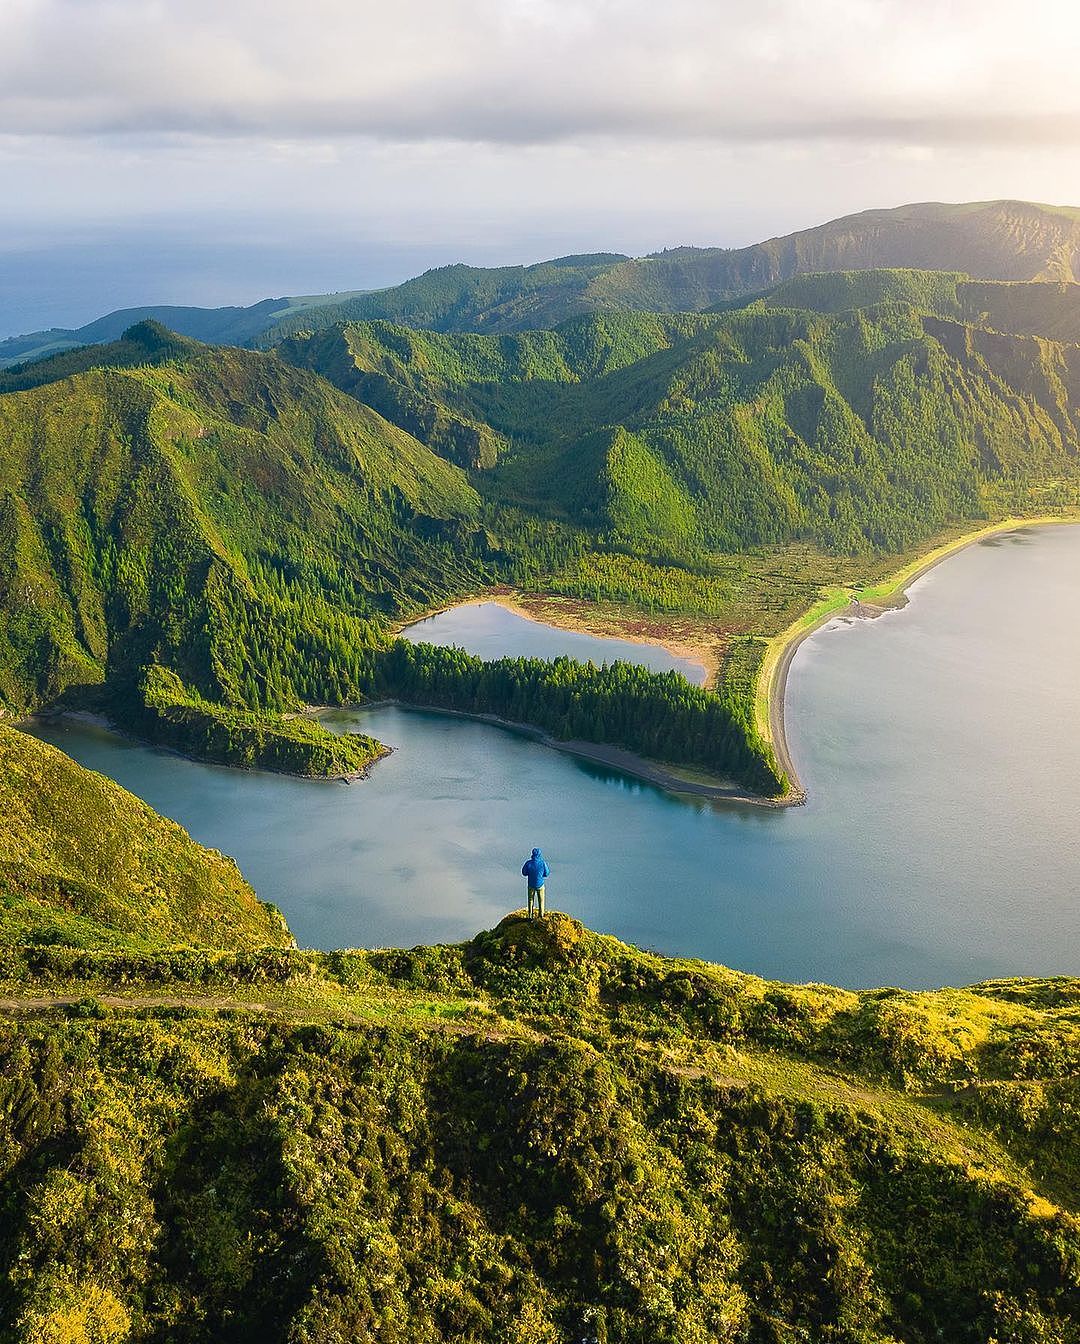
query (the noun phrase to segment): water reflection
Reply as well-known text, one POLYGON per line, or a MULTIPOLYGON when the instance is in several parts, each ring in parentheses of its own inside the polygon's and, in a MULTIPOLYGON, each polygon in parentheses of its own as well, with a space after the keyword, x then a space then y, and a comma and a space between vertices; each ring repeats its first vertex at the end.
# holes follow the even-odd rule
POLYGON ((549 625, 512 611, 492 600, 462 604, 416 623, 402 632, 406 639, 442 646, 456 646, 487 660, 508 656, 533 657, 548 659, 564 656, 601 665, 619 660, 638 664, 659 672, 678 671, 694 684, 702 685, 707 677, 703 663, 671 653, 660 645, 600 636, 549 625))
POLYGON ((386 706, 353 714, 350 720, 396 748, 367 780, 348 787, 202 766, 71 723, 38 730, 84 763, 114 777, 207 842, 234 855, 261 894, 282 906, 302 943, 317 946, 405 944, 466 937, 523 903, 520 865, 532 845, 541 844, 552 867, 549 903, 643 946, 707 958, 775 977, 852 985, 964 983, 1000 975, 1080 973, 1080 793, 1074 784, 1080 732, 1080 528, 1053 528, 1026 535, 1023 543, 973 546, 919 580, 908 607, 877 620, 838 622, 800 646, 789 682, 789 735, 810 799, 805 807, 776 811, 680 799, 602 765, 548 749, 526 736, 462 718, 386 706))

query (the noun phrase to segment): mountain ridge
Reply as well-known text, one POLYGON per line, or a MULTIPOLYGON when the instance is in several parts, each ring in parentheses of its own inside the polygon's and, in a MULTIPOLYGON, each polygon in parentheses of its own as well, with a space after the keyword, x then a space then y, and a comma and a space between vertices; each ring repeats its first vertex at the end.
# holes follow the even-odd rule
POLYGON ((456 263, 377 291, 264 300, 247 308, 189 309, 157 305, 119 311, 74 330, 58 329, 0 340, 0 368, 93 340, 114 339, 134 321, 146 317, 166 321, 182 334, 229 343, 268 345, 304 329, 374 317, 441 330, 514 331, 553 325, 576 313, 609 309, 692 311, 769 288, 806 271, 908 267, 963 271, 978 279, 1075 281, 1080 275, 1080 209, 1002 200, 959 204, 928 202, 864 211, 740 248, 675 248, 634 259, 611 253, 573 255, 518 267, 482 268, 456 263))
POLYGON ((1031 330, 1075 331, 1074 287, 1055 282, 972 282, 955 272, 877 270, 797 275, 765 295, 709 313, 582 313, 552 328, 496 335, 412 329, 377 319, 295 336, 268 352, 205 345, 145 321, 111 345, 81 347, 0 374, 0 515, 16 544, 0 561, 0 601, 10 617, 0 636, 0 701, 17 710, 71 696, 111 695, 115 715, 139 732, 209 759, 323 775, 358 774, 380 757, 377 742, 332 739, 318 723, 282 718, 308 704, 338 704, 380 694, 531 723, 556 737, 595 740, 669 764, 692 765, 776 799, 788 790, 752 706, 765 640, 822 595, 809 573, 849 582, 952 531, 990 518, 1062 510, 1080 496, 1080 347, 1031 330), (391 646, 392 622, 496 583, 572 598, 600 597, 705 617, 718 683, 704 692, 641 678, 504 659, 497 670, 438 649, 405 658, 391 646), (765 555, 777 557, 787 595, 774 596, 765 555), (807 578, 789 568, 799 547, 812 551, 807 578))
MULTIPOLYGON (((1014 293, 1025 286, 983 284, 972 301, 963 278, 942 273, 876 271, 804 276, 782 284, 771 297, 715 314, 600 313, 572 318, 550 330, 492 335, 412 330, 376 320, 333 328, 282 342, 281 357, 319 371, 379 409, 446 453, 447 425, 487 427, 487 455, 473 479, 487 496, 594 527, 619 546, 674 555, 810 539, 831 552, 901 551, 956 517, 980 518, 985 483, 1027 474, 1073 479, 1080 432, 1080 347, 1027 334, 1023 327, 1040 326, 1038 304, 1014 293), (999 331, 964 320, 974 305, 982 319, 989 304, 1004 327, 1019 313, 1021 331, 999 331)), ((1070 291, 1062 308, 1052 304, 1051 326, 1073 322, 1070 291)))

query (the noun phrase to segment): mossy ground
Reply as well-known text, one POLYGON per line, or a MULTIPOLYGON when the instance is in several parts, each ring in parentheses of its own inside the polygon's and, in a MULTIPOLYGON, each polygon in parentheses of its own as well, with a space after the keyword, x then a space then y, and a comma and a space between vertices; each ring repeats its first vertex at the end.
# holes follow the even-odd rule
POLYGON ((145 953, 12 949, 0 956, 0 1110, 1 1304, 11 1340, 57 1339, 606 1341, 1016 1341, 1060 1344, 1080 1338, 1080 1238, 1075 1068, 1080 1048, 1080 981, 1013 981, 931 994, 781 985, 705 964, 646 955, 553 912, 540 922, 515 915, 465 945, 368 952, 145 953))

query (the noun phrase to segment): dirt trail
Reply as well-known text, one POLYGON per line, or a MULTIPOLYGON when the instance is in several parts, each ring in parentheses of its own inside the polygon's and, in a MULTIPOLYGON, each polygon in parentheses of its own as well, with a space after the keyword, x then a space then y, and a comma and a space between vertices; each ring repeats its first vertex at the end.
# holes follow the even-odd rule
POLYGON ((87 993, 49 996, 0 997, 0 1013, 35 1013, 62 1007, 69 1007, 90 1001, 109 1008, 133 1008, 142 1009, 162 1007, 172 1008, 242 1009, 258 1012, 274 1013, 281 1010, 267 1004, 222 996, 202 995, 190 995, 183 997, 172 995, 125 995, 87 993))

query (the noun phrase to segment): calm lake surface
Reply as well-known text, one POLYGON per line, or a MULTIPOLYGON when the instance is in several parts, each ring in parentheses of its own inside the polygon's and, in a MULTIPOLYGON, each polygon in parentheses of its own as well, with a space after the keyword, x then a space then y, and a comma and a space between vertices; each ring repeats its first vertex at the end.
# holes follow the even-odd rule
MULTIPOLYGON (((317 946, 408 944, 466 937, 523 903, 520 866, 532 845, 541 844, 552 867, 548 900, 597 928, 664 952, 704 957, 768 976, 860 986, 960 984, 998 975, 1080 973, 1080 526, 1017 533, 968 548, 918 581, 906 608, 872 621, 838 620, 800 646, 787 690, 789 737, 810 800, 805 807, 775 811, 683 800, 490 725, 391 707, 336 715, 397 748, 365 781, 348 787, 198 765, 84 725, 64 724, 34 730, 92 768, 101 770, 185 825, 197 839, 234 855, 260 894, 281 906, 301 944, 317 946)), ((453 626, 456 641, 485 654, 535 652, 533 623, 471 607, 424 624, 423 639, 453 626), (496 644, 472 642, 476 623, 497 620, 496 644)), ((581 650, 580 637, 541 627, 545 655, 581 650)), ((596 646, 595 660, 616 656, 596 646)))
POLYGON ((404 637, 416 643, 423 642, 439 646, 458 646, 486 660, 492 660, 508 655, 548 659, 558 656, 565 656, 599 665, 619 660, 638 664, 660 673, 676 670, 697 686, 705 683, 706 671, 703 664, 670 653, 662 646, 612 638, 601 638, 585 633, 561 629, 517 614, 492 601, 465 603, 418 622, 403 631, 404 637))

